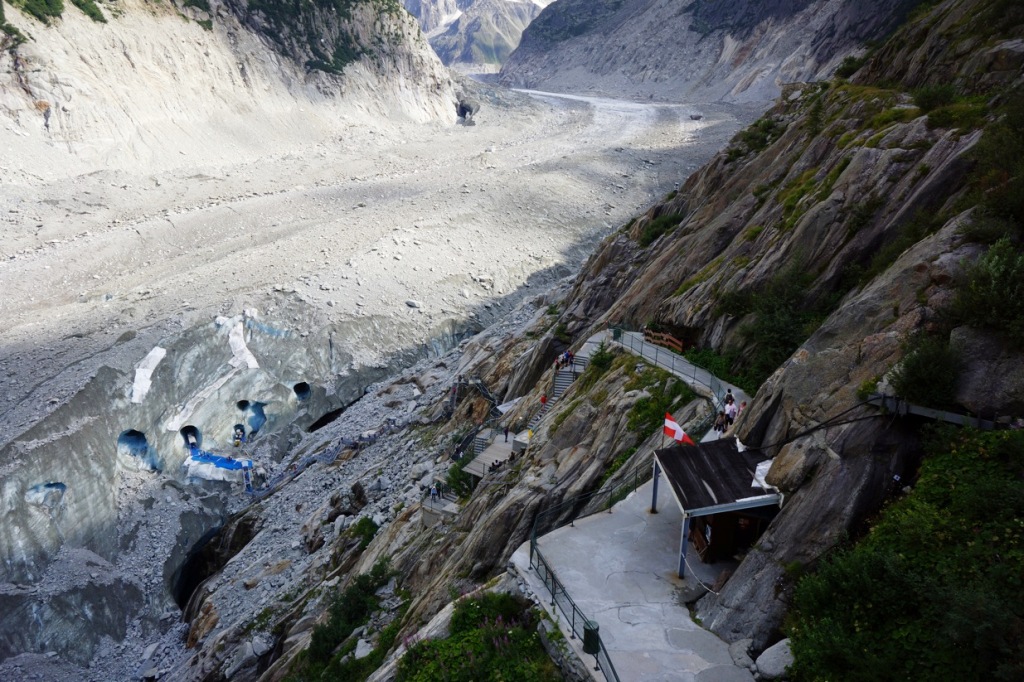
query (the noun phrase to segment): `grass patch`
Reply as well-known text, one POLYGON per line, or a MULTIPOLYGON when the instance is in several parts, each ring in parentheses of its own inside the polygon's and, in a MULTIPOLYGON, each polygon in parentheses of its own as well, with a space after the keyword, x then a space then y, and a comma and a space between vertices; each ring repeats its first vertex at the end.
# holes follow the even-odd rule
POLYGON ((850 131, 843 134, 836 143, 837 148, 841 150, 845 149, 851 145, 860 135, 861 131, 850 131))
POLYGON ((887 508, 870 532, 856 547, 840 552, 798 583, 794 596, 795 611, 788 627, 795 661, 791 671, 796 680, 846 680, 852 682, 883 680, 1020 680, 1024 674, 1024 477, 1024 431, 975 432, 950 428, 937 429, 929 439, 919 478, 912 492, 887 508))
POLYGON ((749 228, 744 232, 742 237, 744 241, 750 242, 756 240, 759 235, 765 230, 764 226, 760 225, 754 225, 749 228))
POLYGON ((899 106, 887 109, 873 116, 869 124, 869 127, 877 130, 890 127, 895 123, 904 123, 912 120, 920 114, 920 109, 903 106, 899 106))
POLYGON ((675 405, 695 399, 696 395, 681 379, 657 367, 642 364, 643 369, 638 372, 633 370, 630 379, 624 387, 625 392, 643 389, 649 394, 636 401, 628 413, 627 426, 629 431, 643 435, 651 432, 663 425, 665 412, 670 412, 675 405))
POLYGON ((817 169, 808 169, 786 186, 780 193, 778 198, 782 206, 784 219, 781 228, 784 231, 791 229, 806 211, 806 207, 801 208, 800 204, 804 197, 812 193, 817 187, 817 183, 814 179, 817 173, 817 169))
POLYGON ((819 202, 823 201, 830 196, 835 183, 851 162, 851 157, 843 157, 837 165, 828 174, 820 186, 816 194, 816 200, 819 202))
POLYGON ((567 407, 558 413, 552 421, 549 427, 549 433, 555 433, 564 421, 569 417, 582 401, 582 398, 577 398, 570 403, 567 407))
POLYGON ((399 663, 395 682, 477 682, 481 680, 528 680, 538 682, 559 682, 563 677, 544 649, 537 631, 538 617, 527 601, 513 595, 488 593, 478 598, 464 599, 456 604, 451 623, 449 637, 442 640, 428 640, 417 643, 408 650, 399 663))
POLYGON ((599 489, 619 470, 623 467, 636 452, 638 448, 635 445, 623 451, 616 456, 608 466, 602 475, 598 488, 599 489))
POLYGON ((710 262, 695 275, 682 283, 673 294, 673 296, 680 296, 690 289, 708 280, 717 269, 723 260, 724 256, 718 256, 710 262))

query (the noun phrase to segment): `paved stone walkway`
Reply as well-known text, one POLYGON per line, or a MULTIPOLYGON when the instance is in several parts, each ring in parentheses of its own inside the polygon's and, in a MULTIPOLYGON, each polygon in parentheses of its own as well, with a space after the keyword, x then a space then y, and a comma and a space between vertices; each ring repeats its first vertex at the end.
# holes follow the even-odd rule
MULTIPOLYGON (((681 600, 681 594, 697 587, 692 576, 682 580, 676 576, 677 550, 682 518, 677 506, 662 493, 657 515, 649 513, 652 487, 650 481, 607 513, 597 513, 547 534, 537 541, 542 554, 584 614, 598 623, 600 635, 621 682, 752 682, 751 672, 732 663, 727 643, 695 623, 681 600)), ((530 565, 528 541, 512 556, 512 562, 550 613, 550 594, 530 565)), ((720 569, 691 561, 702 582, 712 583, 720 569)), ((568 640, 592 671, 595 657, 582 653, 582 641, 568 640)), ((556 618, 568 638, 570 629, 559 612, 556 618)), ((594 679, 602 680, 601 672, 597 672, 594 679)))

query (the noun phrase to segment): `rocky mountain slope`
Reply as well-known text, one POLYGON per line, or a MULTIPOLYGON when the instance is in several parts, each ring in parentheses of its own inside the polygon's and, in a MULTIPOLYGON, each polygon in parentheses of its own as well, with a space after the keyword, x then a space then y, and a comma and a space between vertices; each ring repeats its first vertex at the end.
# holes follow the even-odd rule
MULTIPOLYGON (((782 511, 718 596, 708 595, 696 605, 704 623, 729 641, 750 637, 759 650, 778 636, 795 567, 808 566, 850 534, 885 500, 895 474, 912 481, 919 452, 917 424, 885 415, 862 401, 863 390, 885 385, 908 352, 908 340, 932 335, 965 343, 954 406, 1003 418, 1020 413, 1023 390, 1019 344, 996 329, 947 317, 963 277, 993 238, 1018 235, 1019 213, 1009 216, 975 191, 988 175, 985 136, 1002 135, 1003 105, 1019 97, 1024 62, 1015 36, 1023 18, 1012 13, 1000 18, 985 3, 952 0, 937 5, 874 54, 852 80, 792 85, 775 108, 669 197, 607 239, 568 290, 534 302, 534 316, 517 330, 495 329, 465 345, 456 372, 479 376, 502 399, 526 396, 510 420, 515 425, 533 414, 550 377, 550 361, 570 339, 578 342, 607 323, 652 324, 732 360, 724 367, 760 387, 735 431, 743 441, 775 457, 768 479, 787 494, 782 511), (989 390, 998 373, 999 391, 989 390)), ((469 498, 454 521, 412 533, 423 512, 411 509, 380 533, 352 572, 367 570, 374 560, 389 555, 410 594, 402 632, 410 634, 448 601, 451 585, 479 584, 498 571, 524 539, 537 510, 597 486, 616 454, 629 455, 624 472, 649 458, 650 447, 622 421, 642 396, 629 360, 591 384, 572 388, 536 430, 528 459, 500 485, 483 486, 469 498)), ((487 403, 480 398, 462 403, 448 429, 484 418, 487 403)), ((301 647, 304 636, 290 615, 277 620, 287 641, 301 647)), ((443 451, 434 447, 420 461, 445 461, 443 451)), ((1009 191, 1002 183, 988 197, 1009 191)), ((374 679, 389 679, 386 666, 374 679)))
POLYGON ((520 46, 501 69, 501 83, 522 87, 556 90, 571 86, 578 90, 676 101, 693 100, 759 101, 776 97, 782 83, 814 80, 829 75, 844 55, 862 49, 864 42, 884 35, 904 17, 907 9, 917 3, 913 0, 857 2, 838 0, 756 0, 727 3, 699 0, 560 0, 543 11, 524 34, 520 46))
MULTIPOLYGON (((466 496, 453 516, 432 515, 422 503, 425 485, 444 476, 466 436, 490 414, 491 404, 482 394, 451 392, 459 377, 479 377, 499 401, 523 398, 505 418, 515 429, 530 421, 550 385, 552 358, 610 322, 656 326, 721 357, 723 368, 757 393, 735 429, 741 440, 775 457, 769 479, 787 494, 782 511, 719 593, 697 603, 702 622, 729 641, 750 637, 759 649, 778 637, 794 575, 860 528, 887 496, 895 473, 911 481, 919 455, 917 426, 862 403, 864 393, 900 383, 898 367, 914 356, 914 338, 960 348, 963 365, 947 407, 1000 417, 1018 415, 1024 404, 1020 331, 969 315, 954 305, 975 262, 990 263, 993 243, 1010 243, 1019 254, 1020 221, 1019 102, 1024 55, 1018 38, 1024 18, 1012 3, 948 0, 925 10, 865 62, 844 64, 847 80, 789 85, 774 108, 674 191, 605 240, 577 277, 522 304, 510 316, 442 357, 424 362, 371 390, 329 426, 273 441, 285 462, 299 464, 366 431, 363 447, 341 447, 337 460, 304 468, 272 496, 232 516, 191 580, 200 585, 187 601, 187 623, 163 629, 151 620, 130 623, 130 653, 108 639, 95 643, 100 673, 110 661, 137 655, 141 674, 182 680, 283 679, 312 660, 306 650, 315 637, 335 670, 353 671, 365 659, 376 671, 369 679, 393 679, 395 658, 418 637, 442 636, 452 596, 488 585, 527 536, 538 511, 644 466, 661 439, 658 427, 638 428, 636 416, 673 383, 628 356, 575 384, 538 425, 526 458, 466 496), (333 600, 384 557, 396 571, 394 586, 383 590, 368 622, 323 644, 334 618, 333 600)), ((161 510, 202 501, 168 486, 151 503, 161 510)), ((705 402, 669 402, 684 425, 708 410, 705 402)), ((87 583, 88 569, 107 578, 102 561, 94 559, 67 582, 87 583)), ((160 533, 140 523, 137 533, 160 533)), ((101 614, 116 624, 124 614, 101 614)))
POLYGON ((417 18, 431 45, 443 63, 465 71, 496 70, 518 45, 523 31, 530 23, 552 0, 404 0, 405 7, 417 18))
MULTIPOLYGON (((737 138, 717 160, 689 179, 674 197, 640 217, 593 257, 563 318, 569 329, 583 333, 606 321, 658 325, 691 342, 734 359, 733 370, 765 379, 736 433, 747 444, 762 444, 775 459, 768 479, 788 495, 784 509, 720 594, 700 601, 698 613, 708 627, 730 640, 751 636, 762 647, 779 628, 786 606, 787 566, 808 565, 849 533, 882 502, 892 476, 912 477, 917 448, 915 430, 903 422, 887 422, 861 400, 908 353, 908 340, 936 334, 938 343, 957 345, 963 366, 950 401, 961 411, 1005 418, 1020 413, 1024 388, 1019 379, 1023 358, 1011 337, 965 323, 949 311, 966 268, 995 236, 970 226, 996 219, 995 235, 1017 235, 1014 215, 977 193, 994 161, 982 135, 999 136, 1006 104, 1019 97, 1024 59, 1016 36, 1022 16, 981 2, 944 2, 897 34, 850 81, 789 86, 775 109, 737 138), (628 266, 638 258, 646 263, 642 269, 628 266)), ((989 189, 994 195, 1013 190, 1000 184, 989 189)))
POLYGON ((233 158, 240 160, 330 136, 346 121, 393 119, 411 121, 454 120, 452 84, 446 72, 424 43, 417 25, 396 3, 385 0, 349 0, 340 4, 341 12, 322 13, 312 3, 303 14, 282 3, 218 2, 156 5, 135 0, 121 0, 106 7, 102 25, 70 5, 47 24, 8 5, 2 41, 9 47, 0 57, 0 116, 15 162, 27 136, 42 136, 50 146, 71 152, 71 159, 52 164, 43 158, 34 172, 46 173, 52 165, 69 174, 105 167, 156 170, 233 158))

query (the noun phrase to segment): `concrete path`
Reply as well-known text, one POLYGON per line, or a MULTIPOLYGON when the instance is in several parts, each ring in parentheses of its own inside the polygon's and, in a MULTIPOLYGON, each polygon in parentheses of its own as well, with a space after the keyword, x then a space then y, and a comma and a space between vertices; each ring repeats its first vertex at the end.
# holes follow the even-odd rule
MULTIPOLYGON (((679 579, 676 574, 678 544, 682 520, 677 506, 664 491, 659 496, 659 514, 649 514, 652 485, 650 481, 608 513, 597 513, 541 537, 537 543, 548 564, 587 618, 597 621, 601 637, 621 682, 752 682, 751 672, 732 663, 726 643, 694 622, 679 596, 697 587, 694 577, 679 579)), ((511 558, 517 572, 525 578, 539 599, 551 612, 550 595, 530 565, 528 541, 511 558)), ((594 669, 594 656, 583 654, 581 641, 569 638, 570 628, 559 612, 555 619, 588 668, 594 669)), ((707 583, 713 582, 719 569, 701 564, 693 551, 688 565, 707 583)))

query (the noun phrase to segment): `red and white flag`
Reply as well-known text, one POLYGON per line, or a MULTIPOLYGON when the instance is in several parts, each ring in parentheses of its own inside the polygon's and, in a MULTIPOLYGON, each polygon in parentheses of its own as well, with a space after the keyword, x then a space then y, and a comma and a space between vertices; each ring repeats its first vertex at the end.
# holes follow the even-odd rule
POLYGON ((665 435, 671 437, 678 442, 689 445, 696 445, 694 441, 688 436, 682 428, 673 418, 670 413, 666 413, 665 417, 664 430, 665 435))

